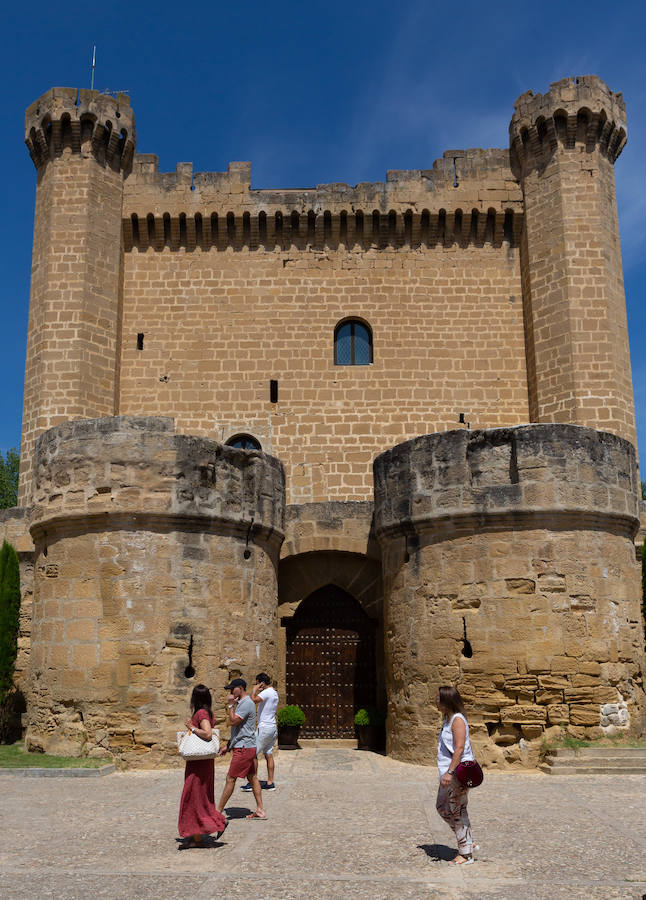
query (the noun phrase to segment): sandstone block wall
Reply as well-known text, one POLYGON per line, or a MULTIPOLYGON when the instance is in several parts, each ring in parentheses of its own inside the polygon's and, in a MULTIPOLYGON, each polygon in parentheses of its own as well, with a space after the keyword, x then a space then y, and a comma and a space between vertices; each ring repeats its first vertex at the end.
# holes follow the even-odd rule
POLYGON ((595 77, 560 81, 545 95, 524 94, 517 103, 510 130, 511 149, 449 150, 428 169, 388 172, 385 182, 272 191, 252 188, 250 163, 231 163, 226 173, 194 173, 190 163, 179 163, 175 173, 159 173, 155 154, 134 155, 135 126, 127 98, 53 88, 26 111, 26 141, 39 173, 22 453, 21 502, 28 500, 33 439, 47 427, 66 420, 110 414, 175 416, 181 431, 223 441, 238 433, 250 433, 286 464, 290 503, 370 499, 373 455, 414 435, 450 429, 462 413, 473 428, 520 424, 531 420, 573 422, 614 432, 635 441, 612 165, 625 142, 624 102, 595 77), (373 332, 374 358, 370 366, 334 366, 334 326, 350 316, 368 323, 373 332), (278 381, 278 401, 270 402, 269 381, 278 381))
POLYGON ((184 720, 192 687, 201 680, 212 688, 218 722, 223 720, 224 683, 242 673, 249 679, 260 669, 276 670, 277 557, 283 536, 284 476, 281 463, 263 454, 227 448, 210 441, 174 434, 172 420, 119 417, 70 423, 47 431, 37 443, 32 529, 36 550, 31 671, 33 684, 26 742, 31 749, 97 756, 113 753, 132 765, 176 760, 175 733, 184 720))
POLYGON ((302 191, 251 190, 249 164, 232 164, 227 173, 193 174, 191 166, 183 163, 174 174, 158 174, 155 157, 139 156, 124 189, 124 303, 119 410, 126 414, 173 414, 183 430, 224 440, 239 432, 253 433, 265 449, 286 463, 289 503, 370 499, 372 491, 371 464, 375 454, 402 439, 456 425, 460 412, 482 427, 529 420, 518 248, 522 219, 507 151, 454 151, 427 171, 390 173, 386 183, 324 186, 302 191), (374 357, 370 366, 334 365, 334 326, 347 317, 357 317, 372 328, 374 357), (269 379, 278 380, 278 403, 270 403, 269 379))
POLYGON ((281 549, 281 558, 322 551, 336 550, 349 553, 361 554, 373 559, 380 559, 380 550, 372 529, 374 505, 371 501, 331 501, 320 503, 296 504, 289 505, 286 510, 285 539, 281 549))
POLYGON ((389 692, 388 749, 396 758, 434 762, 438 717, 433 701, 440 683, 456 684, 467 701, 475 739, 487 762, 520 760, 522 742, 538 739, 549 726, 566 724, 583 734, 600 735, 603 729, 641 728, 644 709, 640 570, 635 561, 633 538, 638 526, 634 447, 615 436, 572 426, 533 426, 468 433, 464 431, 420 437, 379 456, 375 462, 375 529, 383 549, 386 676, 389 692))

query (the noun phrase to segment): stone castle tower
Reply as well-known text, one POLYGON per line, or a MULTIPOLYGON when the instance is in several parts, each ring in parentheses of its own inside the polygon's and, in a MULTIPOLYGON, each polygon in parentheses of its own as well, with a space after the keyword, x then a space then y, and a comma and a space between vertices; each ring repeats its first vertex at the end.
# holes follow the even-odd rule
POLYGON ((582 735, 643 726, 643 637, 634 538, 639 526, 634 417, 613 168, 626 139, 624 101, 595 76, 559 81, 544 95, 524 94, 515 104, 508 149, 448 151, 427 170, 388 172, 386 182, 271 191, 251 189, 249 163, 230 163, 227 173, 193 173, 190 163, 161 175, 154 154, 135 154, 135 122, 127 97, 52 88, 26 111, 26 139, 38 178, 21 462, 20 504, 0 524, 20 545, 30 607, 20 668, 29 701, 27 739, 34 748, 121 755, 130 764, 170 759, 191 684, 205 680, 220 697, 228 677, 270 670, 284 699, 304 706, 309 736, 350 736, 357 707, 374 703, 387 710, 388 753, 432 763, 438 719, 432 702, 439 683, 456 683, 469 703, 474 741, 490 765, 532 761, 544 730, 561 724, 582 735))

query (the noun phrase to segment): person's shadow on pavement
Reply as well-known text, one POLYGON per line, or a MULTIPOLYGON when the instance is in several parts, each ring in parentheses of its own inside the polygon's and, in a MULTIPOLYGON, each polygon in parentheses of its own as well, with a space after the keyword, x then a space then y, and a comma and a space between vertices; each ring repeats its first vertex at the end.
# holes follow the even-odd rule
POLYGON ((225 842, 210 835, 203 835, 201 842, 197 843, 194 842, 192 837, 188 838, 176 838, 177 846, 178 851, 192 849, 213 849, 225 846, 225 842))
POLYGON ((454 859, 457 853, 456 849, 440 844, 422 844, 417 846, 418 848, 424 850, 428 857, 437 861, 449 861, 454 859))
POLYGON ((225 810, 227 816, 229 820, 244 818, 253 811, 248 807, 244 807, 230 806, 228 805, 225 810))

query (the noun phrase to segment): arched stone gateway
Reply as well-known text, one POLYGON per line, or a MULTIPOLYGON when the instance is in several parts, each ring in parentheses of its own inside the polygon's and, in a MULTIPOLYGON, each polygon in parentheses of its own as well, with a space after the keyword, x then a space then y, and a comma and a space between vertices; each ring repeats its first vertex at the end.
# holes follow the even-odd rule
POLYGON ((303 737, 336 738, 350 738, 354 736, 354 716, 356 709, 376 703, 376 622, 368 617, 356 599, 331 583, 309 595, 286 625, 287 702, 298 704, 307 716, 302 731, 303 737))
POLYGON ((286 699, 303 707, 307 717, 303 735, 331 738, 354 737, 353 717, 356 709, 376 701, 385 708, 385 685, 383 677, 382 577, 380 558, 365 553, 319 550, 286 557, 281 560, 279 570, 279 655, 286 667, 279 672, 279 685, 284 685, 286 699))

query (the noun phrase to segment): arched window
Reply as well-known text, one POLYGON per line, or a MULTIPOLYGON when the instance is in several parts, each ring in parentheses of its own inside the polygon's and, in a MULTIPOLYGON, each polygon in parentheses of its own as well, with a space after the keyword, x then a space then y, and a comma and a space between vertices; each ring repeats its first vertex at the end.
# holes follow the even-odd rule
POLYGON ((262 448, 260 443, 254 436, 247 434, 237 434, 226 440, 226 445, 239 449, 250 450, 261 450, 262 448))
POLYGON ((334 365, 370 365, 373 361, 373 350, 372 333, 370 327, 363 322, 355 319, 343 320, 336 326, 334 336, 334 365))

